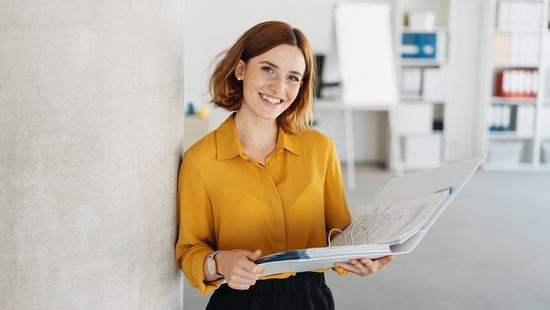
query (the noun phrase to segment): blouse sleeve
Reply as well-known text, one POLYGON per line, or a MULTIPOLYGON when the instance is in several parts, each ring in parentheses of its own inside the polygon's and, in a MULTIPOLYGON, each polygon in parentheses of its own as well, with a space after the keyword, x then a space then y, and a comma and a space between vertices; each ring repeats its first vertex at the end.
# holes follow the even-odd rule
MULTIPOLYGON (((332 141, 331 140, 326 174, 324 191, 325 207, 325 216, 327 236, 329 231, 334 228, 337 228, 342 230, 350 223, 351 218, 346 199, 341 170, 340 163, 336 150, 332 141)), ((343 275, 347 274, 347 271, 341 268, 333 268, 338 274, 343 275)))
POLYGON ((184 272, 191 286, 198 288, 203 295, 216 289, 221 285, 221 281, 204 283, 205 276, 203 266, 206 256, 213 251, 215 239, 212 210, 208 194, 206 190, 199 170, 192 158, 192 153, 186 151, 180 169, 178 181, 178 211, 179 229, 178 240, 175 249, 175 255, 179 266, 184 272))

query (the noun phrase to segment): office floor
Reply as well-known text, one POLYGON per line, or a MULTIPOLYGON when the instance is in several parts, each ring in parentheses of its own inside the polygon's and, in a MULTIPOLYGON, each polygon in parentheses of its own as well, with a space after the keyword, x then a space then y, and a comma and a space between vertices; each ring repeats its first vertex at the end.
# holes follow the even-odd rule
MULTIPOLYGON (((550 309, 550 246, 550 173, 480 172, 476 173, 461 193, 434 225, 424 239, 412 253, 400 256, 387 268, 372 276, 362 278, 352 275, 341 277, 332 272, 327 273, 327 280, 335 298, 337 309, 528 309, 550 309)), ((348 200, 351 207, 363 204, 376 194, 391 176, 387 171, 371 166, 358 166, 357 189, 348 193, 348 200)), ((202 296, 186 282, 184 286, 184 310, 204 309, 209 296, 202 296)))

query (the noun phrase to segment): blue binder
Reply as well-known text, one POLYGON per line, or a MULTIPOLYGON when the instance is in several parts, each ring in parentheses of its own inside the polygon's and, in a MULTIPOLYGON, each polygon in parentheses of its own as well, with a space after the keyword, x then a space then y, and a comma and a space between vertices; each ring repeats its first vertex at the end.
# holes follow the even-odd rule
POLYGON ((436 59, 437 55, 437 33, 404 33, 402 36, 402 50, 401 57, 404 58, 427 59, 436 59))

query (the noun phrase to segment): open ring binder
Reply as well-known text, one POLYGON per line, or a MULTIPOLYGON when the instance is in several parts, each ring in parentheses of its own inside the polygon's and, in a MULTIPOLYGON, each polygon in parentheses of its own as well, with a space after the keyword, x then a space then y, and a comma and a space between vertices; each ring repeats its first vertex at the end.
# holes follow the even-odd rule
POLYGON ((284 252, 274 253, 259 259, 255 263, 264 267, 263 276, 287 272, 298 272, 309 271, 332 267, 338 262, 347 262, 352 259, 367 257, 373 259, 389 255, 403 254, 411 252, 419 243, 427 233, 430 228, 471 177, 484 159, 483 155, 426 171, 415 173, 392 179, 379 194, 363 207, 357 207, 351 210, 351 224, 342 229, 334 228, 329 231, 327 241, 328 247, 321 247, 302 249, 295 249, 284 252), (365 233, 366 241, 360 231, 354 231, 360 227, 365 233), (334 232, 339 232, 342 236, 338 236, 334 232))
MULTIPOLYGON (((354 237, 354 232, 355 228, 357 225, 361 227, 362 227, 365 232, 366 240, 366 244, 370 243, 369 242, 369 235, 368 230, 363 224, 359 223, 354 223, 350 232, 350 236, 351 244, 349 244, 349 245, 353 245, 355 240, 354 237)), ((333 232, 336 231, 340 233, 344 239, 344 245, 348 245, 348 244, 347 240, 346 235, 342 230, 337 228, 332 228, 329 232, 327 239, 328 243, 327 241, 329 248, 331 245, 331 237, 333 232)))

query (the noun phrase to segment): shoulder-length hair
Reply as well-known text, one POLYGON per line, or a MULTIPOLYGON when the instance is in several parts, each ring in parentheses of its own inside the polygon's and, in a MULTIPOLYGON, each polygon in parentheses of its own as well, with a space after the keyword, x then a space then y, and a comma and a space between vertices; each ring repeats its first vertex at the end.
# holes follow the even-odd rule
POLYGON ((250 59, 266 52, 282 44, 286 44, 298 47, 303 53, 306 66, 302 79, 302 84, 295 100, 277 119, 277 123, 286 133, 299 134, 307 131, 312 118, 312 105, 315 81, 315 61, 310 44, 303 32, 296 28, 292 28, 289 24, 277 21, 268 21, 256 25, 244 33, 232 47, 218 55, 218 58, 223 56, 216 66, 209 83, 209 87, 213 103, 218 106, 230 111, 236 111, 240 109, 243 97, 242 83, 236 79, 234 72, 240 59, 246 62, 250 59))

